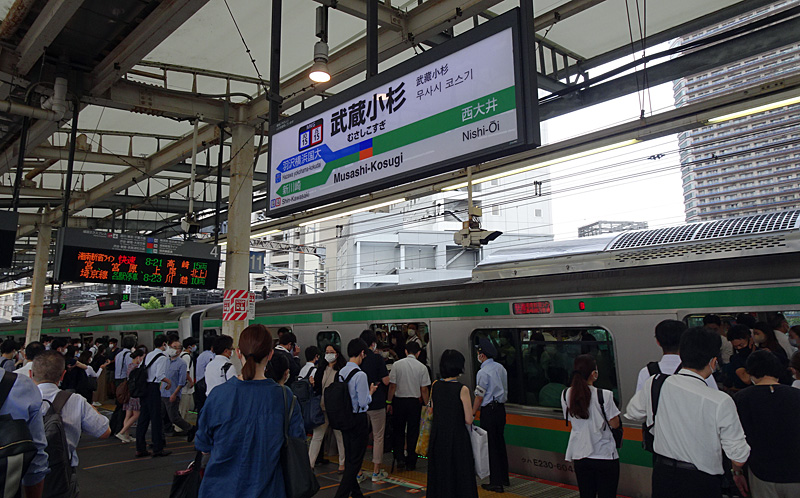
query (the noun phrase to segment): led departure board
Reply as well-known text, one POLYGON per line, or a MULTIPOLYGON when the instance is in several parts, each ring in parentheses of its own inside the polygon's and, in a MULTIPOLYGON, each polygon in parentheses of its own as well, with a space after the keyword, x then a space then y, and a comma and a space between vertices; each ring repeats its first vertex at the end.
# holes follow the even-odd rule
POLYGON ((12 267, 18 220, 18 214, 13 212, 0 211, 0 268, 8 268, 12 267))
POLYGON ((218 246, 173 239, 158 239, 150 237, 65 228, 58 231, 55 273, 58 282, 74 281, 96 283, 208 289, 217 289, 220 262, 218 246))

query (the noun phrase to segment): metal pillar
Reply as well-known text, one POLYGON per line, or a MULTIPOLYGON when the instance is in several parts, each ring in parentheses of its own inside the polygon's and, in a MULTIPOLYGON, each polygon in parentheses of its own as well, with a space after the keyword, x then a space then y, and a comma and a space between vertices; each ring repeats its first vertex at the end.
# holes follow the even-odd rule
POLYGON ((268 90, 268 96, 270 101, 269 110, 269 123, 271 127, 278 122, 280 115, 280 106, 282 100, 280 96, 280 73, 281 39, 282 0, 272 0, 272 6, 270 58, 270 86, 268 90))
MULTIPOLYGON (((70 142, 68 154, 68 166, 65 184, 64 195, 64 202, 62 220, 62 227, 67 227, 69 212, 69 205, 71 196, 75 154, 78 128, 78 118, 80 110, 80 102, 76 99, 73 103, 73 114, 71 126, 70 142)), ((112 222, 115 216, 115 209, 112 213, 112 222)))
POLYGON ((224 123, 219 123, 219 146, 217 172, 216 195, 215 204, 216 202, 214 221, 214 244, 218 246, 220 232, 221 230, 220 217, 222 193, 223 162, 223 158, 225 135, 225 130, 224 123))
POLYGON ((44 298, 47 276, 51 238, 51 225, 39 224, 34 266, 31 289, 31 298, 27 323, 26 338, 26 345, 32 341, 40 341, 44 298))
MULTIPOLYGON (((228 219, 227 252, 225 274, 225 290, 249 290, 249 256, 250 246, 249 242, 252 205, 253 179, 252 163, 254 154, 254 141, 255 127, 238 124, 232 127, 232 139, 230 167, 230 189, 228 219)), ((248 321, 233 321, 223 320, 223 333, 232 336, 236 345, 240 334, 247 325, 248 321)))
POLYGON ((368 79, 378 74, 378 0, 367 0, 366 30, 367 38, 367 79, 368 79))

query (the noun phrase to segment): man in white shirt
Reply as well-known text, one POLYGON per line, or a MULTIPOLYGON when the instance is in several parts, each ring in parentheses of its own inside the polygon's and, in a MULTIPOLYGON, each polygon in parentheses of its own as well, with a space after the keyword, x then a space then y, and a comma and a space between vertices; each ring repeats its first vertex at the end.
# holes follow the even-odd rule
POLYGON ((217 336, 205 336, 203 339, 203 347, 204 351, 199 354, 196 360, 195 369, 195 386, 193 398, 194 398, 194 408, 198 415, 198 419, 206 398, 207 386, 205 380, 205 372, 208 365, 213 359, 215 355, 213 351, 213 343, 217 336))
MULTIPOLYGON (((65 374, 65 361, 63 356, 54 351, 47 351, 35 356, 32 369, 32 377, 42 395, 43 401, 40 413, 45 416, 52 406, 55 411, 60 411, 63 423, 71 469, 71 486, 75 492, 69 496, 77 496, 77 484, 75 471, 79 462, 76 449, 79 443, 82 431, 99 439, 109 438, 110 432, 108 419, 97 412, 82 396, 75 394, 63 394, 57 386, 65 374)), ((45 479, 45 494, 48 493, 48 481, 45 479)))
POLYGON ((792 356, 798 349, 791 345, 791 343, 788 334, 790 327, 783 314, 777 313, 770 318, 769 324, 774 330, 776 338, 781 347, 783 348, 786 353, 790 360, 792 356))
POLYGON ((703 319, 704 328, 705 327, 719 334, 722 342, 719 354, 722 364, 720 367, 728 364, 733 353, 733 347, 727 337, 727 331, 729 327, 727 323, 723 323, 722 319, 717 314, 706 314, 703 319))
POLYGON ((399 468, 404 468, 408 470, 415 470, 417 455, 415 451, 417 441, 419 434, 419 427, 421 406, 428 403, 428 387, 431 383, 427 368, 418 359, 421 350, 419 344, 412 342, 406 344, 406 351, 407 357, 394 363, 389 375, 389 389, 387 397, 388 413, 393 414, 393 443, 394 457, 399 468), (405 446, 409 455, 404 455, 404 434, 405 436, 405 446))
POLYGON ((206 367, 204 376, 206 384, 206 396, 209 395, 213 388, 226 382, 237 374, 230 360, 233 349, 233 338, 227 335, 221 335, 214 340, 213 351, 216 355, 212 361, 206 367))
POLYGON ((722 451, 731 459, 734 475, 741 475, 741 469, 749 457, 750 451, 732 398, 721 391, 709 389, 705 382, 716 367, 717 357, 721 342, 719 335, 704 328, 698 327, 687 330, 680 340, 680 356, 683 368, 676 374, 666 377, 656 402, 657 413, 655 417, 651 391, 655 377, 648 378, 643 389, 637 392, 629 403, 625 416, 631 420, 653 426, 655 459, 652 481, 652 498, 722 498, 722 451))
POLYGON ((164 450, 165 443, 163 429, 163 421, 161 411, 161 395, 160 386, 163 381, 167 388, 171 388, 171 381, 165 376, 169 358, 172 354, 171 348, 168 348, 168 339, 163 335, 159 335, 154 340, 154 349, 144 357, 142 368, 147 368, 147 376, 148 380, 146 394, 140 398, 140 416, 137 422, 136 435, 136 458, 149 456, 146 443, 146 434, 148 427, 152 421, 151 435, 153 446, 153 457, 160 457, 169 455, 172 451, 164 450))
POLYGON ((194 337, 189 337, 182 342, 183 350, 179 358, 187 365, 187 378, 186 383, 182 389, 179 408, 179 413, 183 419, 186 419, 188 412, 194 408, 194 400, 193 396, 196 379, 195 378, 196 372, 194 354, 197 349, 197 341, 194 337))
MULTIPOLYGON (((643 387, 648 378, 658 373, 662 373, 670 375, 677 373, 681 366, 681 360, 679 354, 679 345, 682 334, 686 331, 687 327, 682 321, 674 320, 664 320, 657 325, 655 329, 655 335, 656 341, 663 353, 661 360, 657 362, 651 362, 645 367, 640 370, 638 377, 636 391, 640 391, 643 387)), ((713 376, 709 376, 705 381, 710 388, 718 389, 718 386, 713 376)))
POLYGON ((33 359, 39 354, 45 351, 44 345, 36 340, 28 343, 24 349, 25 364, 13 372, 27 377, 31 377, 31 372, 33 359))
POLYGON ((305 349, 304 354, 306 359, 306 363, 300 370, 298 377, 302 379, 313 377, 316 371, 316 364, 320 357, 320 353, 319 349, 315 346, 310 346, 305 349))

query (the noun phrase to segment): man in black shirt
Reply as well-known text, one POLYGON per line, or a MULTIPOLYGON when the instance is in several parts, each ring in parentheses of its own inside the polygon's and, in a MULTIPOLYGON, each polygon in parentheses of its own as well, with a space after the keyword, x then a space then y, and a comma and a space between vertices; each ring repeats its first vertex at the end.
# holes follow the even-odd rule
POLYGON ((727 367, 726 377, 728 381, 728 385, 732 390, 737 391, 746 388, 751 385, 749 376, 746 370, 746 362, 748 357, 755 348, 753 343, 750 329, 744 325, 735 325, 728 331, 728 338, 733 347, 733 353, 727 367))
POLYGON ((371 330, 364 330, 359 337, 369 346, 360 368, 367 374, 369 384, 377 384, 378 388, 373 394, 367 413, 373 433, 373 467, 372 482, 379 482, 388 475, 380 469, 384 446, 384 439, 386 420, 386 399, 389 380, 389 374, 385 362, 381 356, 375 353, 377 346, 376 334, 371 330))
POLYGON ((295 334, 291 332, 285 332, 279 339, 279 344, 275 348, 275 354, 284 355, 287 359, 289 364, 290 374, 286 382, 286 386, 290 386, 298 380, 298 376, 301 368, 298 358, 294 357, 297 351, 297 340, 295 334))

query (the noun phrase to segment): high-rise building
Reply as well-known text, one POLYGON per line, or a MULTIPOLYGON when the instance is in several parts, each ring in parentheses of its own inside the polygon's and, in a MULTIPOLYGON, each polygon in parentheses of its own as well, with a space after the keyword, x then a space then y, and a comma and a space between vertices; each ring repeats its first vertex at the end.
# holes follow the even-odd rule
MULTIPOLYGON (((679 142, 686 218, 687 222, 703 221, 779 210, 800 208, 800 105, 795 104, 695 129, 679 134, 679 142)), ((674 81, 674 95, 676 106, 698 102, 748 86, 800 73, 800 42, 674 81)), ((685 36, 675 43, 686 43, 746 24, 800 4, 800 0, 783 0, 685 36)))

